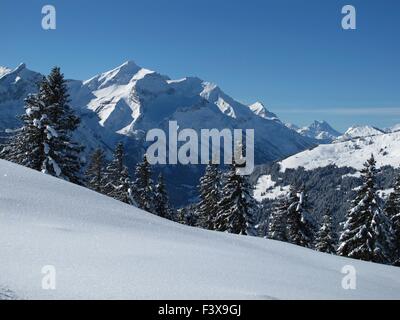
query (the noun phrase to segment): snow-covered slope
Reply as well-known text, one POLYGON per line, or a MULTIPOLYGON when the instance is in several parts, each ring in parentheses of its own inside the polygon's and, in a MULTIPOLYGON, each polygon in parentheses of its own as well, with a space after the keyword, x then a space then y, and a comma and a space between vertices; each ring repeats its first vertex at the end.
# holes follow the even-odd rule
POLYGON ((393 126, 387 131, 389 132, 393 132, 400 131, 400 124, 397 124, 393 126))
POLYGON ((294 168, 303 167, 307 170, 311 170, 320 167, 324 167, 330 165, 335 165, 339 167, 352 167, 360 170, 365 162, 373 153, 377 161, 377 166, 381 167, 386 165, 390 165, 396 168, 400 167, 400 131, 393 133, 389 133, 357 138, 351 140, 318 146, 313 149, 304 151, 290 157, 280 162, 281 170, 285 170, 288 168, 294 168))
POLYGON ((46 299, 131 299, 136 298, 159 299, 201 299, 205 298, 224 299, 239 299, 338 298, 343 299, 400 298, 400 269, 328 255, 292 245, 264 239, 213 232, 183 226, 160 218, 83 188, 4 161, 0 161, 0 298, 46 299), (341 271, 345 265, 352 265, 357 273, 357 290, 344 290, 341 285, 344 275, 341 271), (43 290, 41 286, 43 277, 42 268, 51 265, 56 269, 56 290, 43 290))
POLYGON ((261 202, 265 199, 274 200, 281 197, 288 195, 290 190, 290 186, 277 186, 275 181, 273 181, 271 175, 262 175, 258 177, 258 178, 253 191, 253 196, 256 201, 261 202))
POLYGON ((312 138, 314 138, 323 142, 331 142, 340 136, 341 134, 330 126, 326 121, 319 121, 315 120, 311 125, 298 129, 297 132, 304 136, 312 138))
POLYGON ((11 72, 11 69, 10 69, 6 67, 0 66, 0 77, 1 77, 10 72, 11 72))
POLYGON ((378 135, 385 133, 384 131, 378 128, 367 125, 362 125, 364 126, 354 126, 349 128, 342 136, 338 137, 337 141, 344 141, 356 138, 371 136, 378 135))

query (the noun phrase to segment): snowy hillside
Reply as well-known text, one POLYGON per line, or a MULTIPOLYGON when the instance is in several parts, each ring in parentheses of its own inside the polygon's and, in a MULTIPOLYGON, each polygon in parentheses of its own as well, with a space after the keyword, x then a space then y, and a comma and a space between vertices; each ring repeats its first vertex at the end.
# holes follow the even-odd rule
POLYGON ((136 298, 159 299, 245 298, 252 299, 325 298, 356 299, 379 298, 400 298, 400 269, 392 267, 327 255, 303 248, 270 240, 205 231, 176 224, 77 186, 4 161, 0 161, 0 298, 45 299, 95 299, 132 299, 136 298), (357 290, 344 290, 341 285, 344 275, 341 271, 345 265, 353 265, 357 273, 357 290), (54 265, 56 272, 56 290, 45 290, 41 288, 43 266, 54 265))
POLYGON ((389 129, 389 132, 393 132, 400 131, 400 124, 397 124, 393 126, 389 129))
POLYGON ((378 167, 390 165, 396 168, 400 166, 400 131, 393 133, 381 134, 366 137, 356 138, 348 141, 329 144, 324 145, 320 145, 311 150, 304 151, 290 157, 280 162, 281 170, 284 171, 288 168, 296 168, 303 167, 307 170, 334 165, 338 167, 352 167, 356 169, 361 169, 364 162, 369 158, 371 154, 374 154, 378 167))
POLYGON ((371 136, 378 135, 385 133, 384 131, 378 128, 366 125, 362 126, 354 126, 349 128, 342 136, 338 137, 337 141, 344 141, 356 138, 371 136))

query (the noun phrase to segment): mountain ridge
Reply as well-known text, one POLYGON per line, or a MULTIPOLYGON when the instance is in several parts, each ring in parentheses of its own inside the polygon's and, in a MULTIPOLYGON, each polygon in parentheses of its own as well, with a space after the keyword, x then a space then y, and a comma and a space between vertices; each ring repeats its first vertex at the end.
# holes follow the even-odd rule
MULTIPOLYGON (((177 121, 180 128, 191 128, 198 132, 202 129, 255 129, 255 163, 262 163, 273 161, 316 145, 315 139, 304 137, 288 128, 263 106, 257 104, 259 113, 248 106, 237 101, 225 93, 218 85, 193 77, 187 77, 175 80, 151 70, 140 67, 131 60, 113 69, 98 74, 87 80, 67 80, 71 106, 81 118, 81 125, 75 134, 76 138, 86 145, 86 156, 97 147, 105 148, 109 157, 117 141, 123 141, 127 151, 127 166, 132 169, 134 164, 140 161, 148 143, 145 142, 145 133, 150 129, 157 128, 168 132, 169 121, 177 121)), ((16 117, 23 113, 24 98, 37 90, 37 83, 44 76, 39 73, 29 70, 24 63, 0 78, 0 130, 12 129, 20 125, 16 117)), ((189 199, 185 185, 193 186, 189 192, 193 192, 203 168, 181 166, 176 168, 168 168, 167 173, 178 170, 186 174, 181 174, 182 182, 172 177, 172 172, 169 178, 181 192, 173 192, 189 199)))

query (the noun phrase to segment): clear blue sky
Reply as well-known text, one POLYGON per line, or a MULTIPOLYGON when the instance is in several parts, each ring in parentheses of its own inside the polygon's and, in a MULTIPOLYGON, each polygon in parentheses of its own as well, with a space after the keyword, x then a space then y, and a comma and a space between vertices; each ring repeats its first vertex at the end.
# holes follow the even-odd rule
POLYGON ((212 0, 114 0, 110 1, 68 0, 0 0, 0 65, 13 67, 25 61, 30 69, 47 73, 52 66, 59 65, 68 78, 85 79, 116 66, 127 60, 133 60, 138 64, 177 79, 191 74, 216 83, 234 98, 246 103, 260 100, 284 120, 303 125, 315 119, 326 119, 340 131, 353 124, 370 124, 383 127, 400 122, 400 0, 212 0), (57 10, 57 31, 44 31, 41 27, 41 7, 46 4, 54 4, 57 10), (346 4, 353 4, 357 10, 357 31, 345 31, 341 29, 341 7, 346 4))

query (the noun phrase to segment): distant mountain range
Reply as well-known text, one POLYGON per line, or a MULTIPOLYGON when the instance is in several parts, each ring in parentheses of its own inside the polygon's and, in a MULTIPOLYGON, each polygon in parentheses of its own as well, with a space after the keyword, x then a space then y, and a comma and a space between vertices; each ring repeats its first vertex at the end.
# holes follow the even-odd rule
MULTIPOLYGON (((296 154, 321 144, 337 143, 363 137, 381 135, 387 132, 394 132, 400 129, 399 125, 389 129, 383 130, 369 126, 353 126, 343 134, 334 129, 325 121, 314 121, 311 125, 301 128, 293 124, 285 124, 259 101, 246 106, 226 94, 215 84, 193 77, 187 77, 176 80, 136 65, 133 61, 128 61, 116 68, 99 74, 85 81, 77 80, 68 80, 71 105, 82 119, 81 124, 76 133, 76 139, 86 146, 86 156, 97 147, 102 147, 110 158, 115 144, 119 141, 123 141, 127 151, 127 165, 132 171, 134 166, 142 157, 148 144, 144 141, 146 132, 150 129, 157 128, 163 129, 167 132, 169 121, 177 121, 180 129, 191 128, 199 131, 203 129, 233 129, 238 128, 255 130, 255 158, 256 164, 270 163, 294 155, 300 165, 302 156, 296 154)), ((16 128, 21 124, 16 117, 23 113, 24 100, 28 94, 36 92, 38 83, 44 75, 27 68, 24 63, 15 68, 0 67, 0 131, 5 135, 7 130, 16 128)), ((196 187, 203 168, 200 166, 185 166, 177 165, 154 168, 164 172, 171 191, 171 198, 175 204, 184 204, 198 193, 196 187)), ((343 151, 332 152, 331 163, 343 151)))
POLYGON ((295 130, 300 134, 306 137, 307 137, 319 140, 322 143, 327 143, 331 142, 339 137, 341 134, 330 126, 326 121, 320 121, 316 120, 310 125, 305 127, 299 128, 294 127, 295 130))
MULTIPOLYGON (((198 131, 202 129, 236 129, 255 129, 255 161, 260 164, 280 159, 316 145, 318 141, 288 128, 260 102, 248 106, 235 100, 223 92, 218 86, 195 77, 188 77, 176 80, 139 66, 131 60, 114 69, 101 73, 86 81, 76 80, 68 80, 71 105, 82 119, 82 123, 76 134, 77 138, 85 145, 87 154, 97 147, 105 148, 109 156, 117 141, 123 141, 128 154, 127 163, 131 170, 134 164, 141 159, 146 148, 145 135, 148 129, 159 128, 168 131, 168 121, 176 120, 180 128, 191 128, 198 131)), ((28 94, 36 92, 38 83, 44 75, 28 69, 24 63, 13 69, 0 67, 0 130, 14 129, 20 125, 17 116, 23 113, 24 100, 28 94)), ((198 179, 203 170, 197 167, 178 166, 163 169, 167 176, 167 181, 173 188, 172 196, 176 203, 187 201, 191 194, 195 194, 198 179)))

